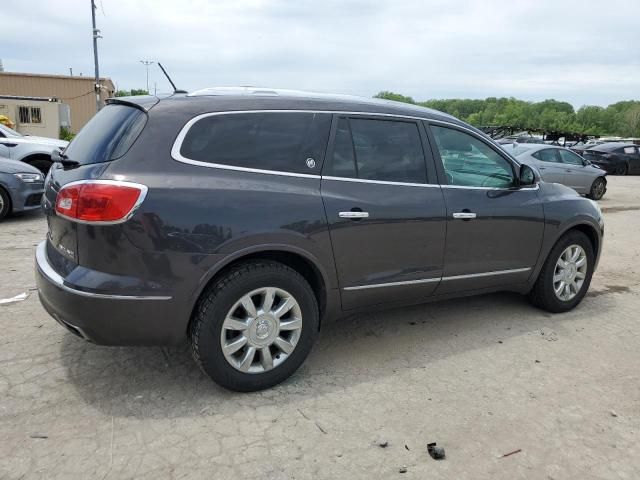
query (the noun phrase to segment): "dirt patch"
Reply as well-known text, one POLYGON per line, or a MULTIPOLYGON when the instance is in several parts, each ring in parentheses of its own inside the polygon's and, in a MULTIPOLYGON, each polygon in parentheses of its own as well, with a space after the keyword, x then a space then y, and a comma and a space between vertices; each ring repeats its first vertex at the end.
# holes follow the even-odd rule
POLYGON ((604 290, 590 291, 586 295, 592 297, 597 297, 603 295, 613 293, 626 293, 632 291, 628 286, 612 285, 607 285, 604 290))
POLYGON ((640 206, 620 206, 618 207, 601 207, 601 211, 604 213, 613 213, 629 211, 633 211, 640 210, 640 206))

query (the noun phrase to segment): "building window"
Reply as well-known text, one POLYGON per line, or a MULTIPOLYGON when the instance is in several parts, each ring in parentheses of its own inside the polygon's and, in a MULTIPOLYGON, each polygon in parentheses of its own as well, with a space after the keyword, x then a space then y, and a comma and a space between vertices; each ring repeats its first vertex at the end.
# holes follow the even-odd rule
POLYGON ((40 107, 19 106, 19 116, 18 114, 20 124, 42 124, 41 111, 40 107))

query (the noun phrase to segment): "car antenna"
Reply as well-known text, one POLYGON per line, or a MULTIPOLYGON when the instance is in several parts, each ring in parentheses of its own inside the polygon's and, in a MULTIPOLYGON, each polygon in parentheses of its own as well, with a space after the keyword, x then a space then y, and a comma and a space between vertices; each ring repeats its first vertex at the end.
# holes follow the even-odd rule
POLYGON ((174 94, 181 93, 189 93, 185 90, 182 90, 177 88, 172 80, 160 62, 158 62, 158 65, 172 86, 174 90, 174 94))

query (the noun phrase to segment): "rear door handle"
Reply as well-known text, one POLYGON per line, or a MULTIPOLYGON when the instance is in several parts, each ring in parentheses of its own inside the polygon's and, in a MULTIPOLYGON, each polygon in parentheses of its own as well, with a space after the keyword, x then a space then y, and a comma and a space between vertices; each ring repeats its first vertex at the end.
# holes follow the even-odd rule
POLYGON ((453 218, 456 219, 461 219, 465 220, 474 219, 476 218, 476 213, 468 212, 455 212, 457 213, 453 213, 453 218))
POLYGON ((339 217, 342 218, 355 219, 366 218, 370 217, 368 212, 360 211, 342 211, 344 212, 339 212, 339 217))

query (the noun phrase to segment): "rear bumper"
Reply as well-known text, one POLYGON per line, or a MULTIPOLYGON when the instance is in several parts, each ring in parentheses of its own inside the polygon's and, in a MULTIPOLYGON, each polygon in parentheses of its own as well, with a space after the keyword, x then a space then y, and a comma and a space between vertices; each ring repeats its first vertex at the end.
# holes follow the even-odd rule
MULTIPOLYGON (((104 345, 172 345, 182 343, 186 335, 186 325, 180 320, 185 316, 172 296, 160 295, 130 295, 97 293, 91 290, 85 285, 80 286, 71 284, 55 271, 51 265, 47 256, 45 240, 38 245, 36 252, 36 281, 40 300, 44 308, 56 321, 75 334, 94 343, 104 345)), ((100 277, 104 282, 104 273, 100 277)))

